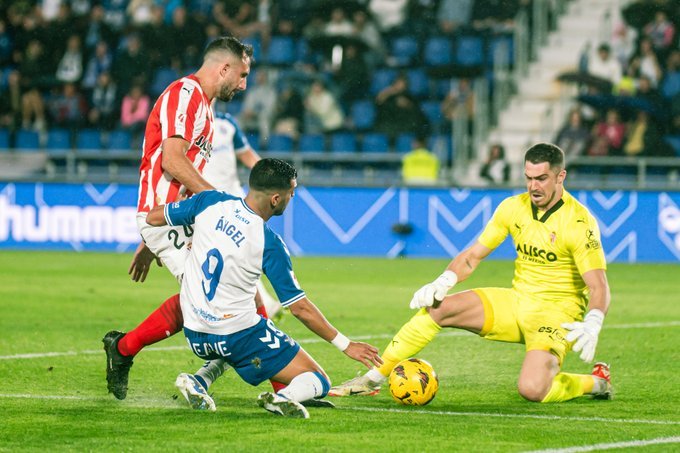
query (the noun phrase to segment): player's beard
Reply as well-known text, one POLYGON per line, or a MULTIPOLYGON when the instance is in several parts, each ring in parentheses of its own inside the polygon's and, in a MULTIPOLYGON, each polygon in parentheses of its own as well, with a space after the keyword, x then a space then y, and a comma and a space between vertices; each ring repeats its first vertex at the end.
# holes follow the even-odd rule
POLYGON ((220 101, 227 102, 231 101, 235 95, 236 93, 236 89, 232 89, 227 85, 223 85, 220 89, 219 93, 218 93, 217 97, 220 101))

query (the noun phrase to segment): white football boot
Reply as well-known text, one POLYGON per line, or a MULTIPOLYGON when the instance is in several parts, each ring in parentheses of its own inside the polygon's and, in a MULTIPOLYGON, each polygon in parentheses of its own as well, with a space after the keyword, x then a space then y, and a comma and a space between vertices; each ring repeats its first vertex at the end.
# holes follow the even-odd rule
POLYGON ((181 373, 177 378, 175 384, 192 408, 196 410, 203 410, 216 411, 216 407, 214 401, 197 379, 193 375, 186 373, 181 373))
POLYGON ((309 414, 306 408, 302 404, 284 397, 275 393, 265 392, 258 395, 258 405, 268 411, 285 417, 302 418, 309 418, 309 414))

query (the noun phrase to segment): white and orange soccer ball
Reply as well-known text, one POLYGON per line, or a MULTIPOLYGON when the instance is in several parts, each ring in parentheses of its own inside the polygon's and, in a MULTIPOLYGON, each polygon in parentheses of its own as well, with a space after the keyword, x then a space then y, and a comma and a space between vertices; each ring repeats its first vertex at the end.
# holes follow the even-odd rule
POLYGON ((416 358, 409 358, 398 363, 391 372, 388 380, 390 392, 393 398, 399 403, 405 405, 423 406, 431 402, 435 396, 439 387, 439 383, 437 375, 430 363, 424 360, 416 358))

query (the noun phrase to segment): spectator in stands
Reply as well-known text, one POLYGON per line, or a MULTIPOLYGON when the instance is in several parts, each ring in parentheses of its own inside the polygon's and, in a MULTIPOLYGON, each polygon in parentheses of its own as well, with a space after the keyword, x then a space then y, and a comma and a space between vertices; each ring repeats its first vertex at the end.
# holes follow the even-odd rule
POLYGON ((200 66, 201 63, 200 58, 205 42, 205 35, 204 28, 191 17, 184 6, 178 6, 172 12, 172 21, 169 32, 173 39, 169 40, 168 49, 170 56, 178 56, 182 59, 184 68, 192 70, 200 66))
POLYGON ((424 138, 418 137, 413 140, 413 149, 404 155, 402 159, 402 179, 405 185, 434 185, 438 180, 440 164, 438 157, 426 148, 424 138))
POLYGON ((352 23, 348 20, 344 9, 340 7, 336 7, 332 10, 329 22, 324 26, 324 34, 330 36, 348 36, 352 34, 354 29, 352 23))
POLYGON ((325 86, 321 80, 315 80, 311 85, 304 100, 305 112, 304 118, 305 124, 305 133, 313 134, 322 133, 331 133, 342 128, 344 123, 344 114, 336 98, 325 86))
POLYGON ((590 133, 583 123, 582 117, 580 111, 576 108, 570 112, 568 121, 558 133, 554 143, 564 151, 565 157, 569 158, 576 157, 583 155, 590 141, 590 133))
POLYGON ((354 45, 347 45, 345 50, 341 64, 333 74, 334 80, 338 84, 340 91, 340 98, 343 103, 350 103, 357 100, 366 98, 367 93, 367 89, 370 85, 370 81, 369 70, 365 60, 354 45))
POLYGON ((115 33, 108 24, 104 21, 105 15, 105 8, 100 4, 96 4, 92 6, 86 28, 84 32, 84 46, 87 52, 92 52, 100 42, 106 42, 109 49, 115 49, 117 42, 117 37, 115 33))
POLYGON ((644 38, 640 41, 639 50, 637 55, 640 59, 640 74, 648 77, 653 87, 657 87, 663 73, 658 57, 653 47, 652 42, 649 38, 644 38))
POLYGON ((618 60, 622 68, 626 68, 630 59, 636 50, 637 32, 634 28, 629 27, 623 19, 619 19, 614 28, 610 45, 613 56, 618 60))
POLYGON ((57 67, 56 78, 59 82, 66 83, 78 83, 83 75, 83 63, 84 57, 82 49, 81 40, 80 36, 76 34, 72 34, 68 39, 66 49, 57 67))
POLYGON ((368 4, 368 8, 382 33, 396 33, 404 23, 407 16, 408 0, 369 0, 368 4))
POLYGON ((453 34, 461 28, 467 27, 470 22, 474 0, 441 0, 437 12, 437 21, 441 32, 445 34, 453 34))
POLYGON ((472 8, 471 19, 474 28, 481 30, 491 29, 496 30, 506 30, 512 27, 514 19, 519 10, 519 0, 475 0, 472 8))
POLYGON ((649 114, 644 111, 638 111, 635 120, 629 125, 628 132, 625 143, 623 147, 623 153, 627 156, 654 156, 665 155, 666 147, 663 145, 659 131, 656 124, 651 120, 649 114))
POLYGON ((611 109, 606 112, 605 119, 594 126, 591 145, 588 151, 588 156, 596 156, 619 155, 622 147, 626 132, 625 124, 621 121, 619 112, 615 109, 611 109))
POLYGON ((144 91, 141 85, 135 84, 123 98, 121 106, 121 125, 123 129, 127 130, 131 133, 132 141, 132 148, 138 148, 141 144, 141 139, 143 135, 147 119, 151 109, 151 101, 148 95, 144 91))
POLYGON ((480 170, 480 177, 482 178, 491 184, 503 184, 508 182, 510 178, 510 166, 505 159, 505 152, 504 147, 500 144, 494 144, 490 147, 488 156, 480 170))
POLYGON ((11 70, 7 77, 7 85, 0 90, 0 127, 7 128, 14 130, 18 129, 22 121, 22 99, 21 76, 18 70, 11 70))
POLYGON ((310 10, 308 0, 288 0, 284 2, 273 2, 272 18, 274 34, 281 35, 296 36, 300 36, 304 25, 309 21, 310 15, 310 10))
POLYGON ((50 113, 52 122, 57 127, 69 129, 74 131, 83 126, 85 123, 87 108, 87 104, 75 84, 70 82, 63 84, 60 90, 50 98, 48 102, 48 109, 50 113))
POLYGON ((663 60, 669 51, 675 36, 675 25, 669 20, 665 11, 660 10, 655 13, 654 20, 647 24, 643 29, 643 33, 645 37, 649 38, 654 49, 660 57, 663 60))
POLYGON ((373 68, 379 65, 384 61, 386 53, 382 37, 378 28, 365 11, 358 10, 353 13, 353 27, 354 25, 353 36, 358 38, 366 44, 368 50, 363 54, 369 67, 373 68))
POLYGON ((45 117, 45 105, 41 91, 50 87, 54 81, 51 75, 48 62, 44 56, 43 47, 39 40, 33 40, 29 42, 21 61, 19 71, 21 75, 22 95, 22 128, 31 128, 31 122, 34 121, 33 128, 37 130, 44 130, 46 126, 45 117))
POLYGON ((118 96, 116 84, 112 80, 109 72, 103 72, 97 77, 97 82, 92 91, 90 99, 90 109, 88 113, 88 119, 91 126, 108 130, 113 129, 118 123, 118 106, 117 104, 118 96))
POLYGON ((152 20, 152 11, 154 4, 154 0, 131 0, 128 4, 126 10, 127 15, 130 19, 129 23, 134 27, 139 27, 140 29, 146 26, 152 20))
POLYGON ((214 19, 226 30, 235 36, 241 39, 258 36, 266 48, 270 34, 269 4, 264 4, 259 9, 255 2, 235 0, 225 1, 223 7, 218 7, 214 19))
POLYGON ((269 77, 266 69, 261 69, 256 72, 255 83, 246 90, 243 104, 239 119, 240 124, 244 130, 249 132, 256 131, 263 137, 269 137, 276 105, 276 89, 269 81, 269 77))
MULTIPOLYGON (((115 57, 113 62, 112 75, 117 84, 120 93, 127 93, 135 83, 145 85, 148 81, 148 76, 150 72, 148 64, 149 60, 142 46, 141 40, 137 34, 133 33, 127 36, 126 46, 122 53, 115 57)), ((178 41, 179 37, 172 35, 174 41, 178 41)))
POLYGON ((61 2, 59 6, 56 18, 46 23, 46 33, 45 38, 42 42, 46 50, 46 54, 50 60, 53 70, 59 62, 67 46, 68 40, 74 31, 78 32, 75 19, 72 14, 70 6, 67 2, 61 2))
POLYGON ((274 124, 274 133, 289 136, 295 140, 299 137, 303 119, 304 106, 302 97, 292 84, 286 84, 283 88, 278 97, 275 111, 274 124))
POLYGON ((397 135, 403 133, 413 133, 420 136, 426 136, 429 132, 429 123, 420 106, 417 99, 409 93, 408 86, 408 80, 404 74, 399 74, 391 84, 378 93, 375 100, 376 107, 376 118, 375 129, 379 132, 387 134, 390 140, 394 140, 397 135))
POLYGON ((12 35, 8 32, 7 27, 6 21, 0 16, 0 68, 10 63, 12 59, 13 41, 12 35))
POLYGON ((610 82, 613 86, 618 84, 622 76, 622 69, 618 60, 612 56, 610 46, 605 43, 601 43, 598 48, 595 55, 591 55, 588 61, 588 73, 606 80, 610 82))
POLYGON ((445 97, 441 104, 440 108, 443 115, 446 120, 443 125, 445 131, 450 131, 452 126, 452 121, 459 119, 467 119, 471 127, 474 116, 474 106, 475 104, 473 86, 470 80, 466 78, 461 78, 457 83, 453 83, 450 90, 445 97))
POLYGON ((646 108, 654 115, 660 115, 664 112, 665 106, 665 101, 657 89, 653 87, 649 78, 643 75, 640 78, 638 82, 637 97, 645 101, 649 104, 646 108))
POLYGON ((106 72, 110 73, 112 68, 113 60, 112 56, 106 41, 101 41, 96 45, 94 53, 88 61, 83 79, 81 85, 85 90, 92 90, 96 84, 99 77, 102 73, 106 72))
POLYGON ((146 49, 150 62, 151 67, 156 68, 166 67, 169 63, 170 57, 170 52, 169 48, 171 45, 168 36, 172 36, 169 28, 164 20, 165 10, 162 5, 154 5, 151 10, 151 21, 140 30, 144 49, 146 49))
POLYGON ((640 76, 640 61, 639 57, 633 57, 627 66, 618 84, 613 87, 613 94, 619 96, 633 96, 636 94, 640 76))

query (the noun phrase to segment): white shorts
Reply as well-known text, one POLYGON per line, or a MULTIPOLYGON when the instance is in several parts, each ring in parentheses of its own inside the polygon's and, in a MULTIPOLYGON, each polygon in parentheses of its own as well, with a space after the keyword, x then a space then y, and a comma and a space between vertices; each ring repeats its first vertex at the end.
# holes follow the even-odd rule
POLYGON ((160 258, 163 264, 172 274, 181 283, 186 261, 191 244, 194 229, 190 226, 179 226, 175 227, 167 226, 158 227, 149 225, 146 222, 147 212, 139 212, 136 217, 138 229, 146 245, 156 256, 160 258))

